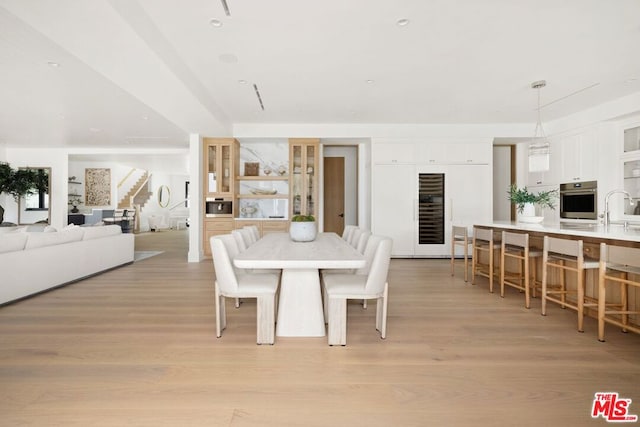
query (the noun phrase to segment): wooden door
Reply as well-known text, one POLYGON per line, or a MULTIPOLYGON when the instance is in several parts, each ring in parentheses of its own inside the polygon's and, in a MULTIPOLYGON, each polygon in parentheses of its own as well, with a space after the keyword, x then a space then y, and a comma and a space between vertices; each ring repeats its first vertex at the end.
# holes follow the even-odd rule
POLYGON ((336 232, 341 235, 344 228, 344 212, 345 206, 344 202, 345 192, 345 184, 344 157, 326 157, 324 160, 324 210, 323 214, 324 222, 324 232, 336 232))

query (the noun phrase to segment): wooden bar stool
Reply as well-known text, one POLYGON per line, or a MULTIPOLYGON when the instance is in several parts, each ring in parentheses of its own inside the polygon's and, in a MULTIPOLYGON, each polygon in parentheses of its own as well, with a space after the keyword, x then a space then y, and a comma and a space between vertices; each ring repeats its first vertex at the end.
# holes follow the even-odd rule
POLYGON ((464 281, 468 283, 468 262, 469 254, 468 252, 471 241, 469 240, 468 231, 467 227, 459 226, 452 226, 451 245, 451 275, 454 276, 454 266, 455 258, 456 246, 462 246, 464 251, 464 281))
POLYGON ((493 229, 486 229, 474 227, 472 249, 472 284, 475 284, 475 277, 480 276, 487 277, 489 281, 489 290, 493 294, 493 284, 494 276, 499 277, 499 272, 496 265, 495 258, 495 252, 501 250, 501 245, 499 239, 494 239, 494 234, 493 229), (483 263, 480 259, 482 252, 488 255, 488 263, 483 263))
POLYGON ((599 268, 599 262, 592 259, 585 258, 583 250, 583 240, 576 240, 562 239, 545 236, 543 250, 542 285, 542 316, 546 315, 546 302, 550 301, 560 304, 562 308, 568 307, 577 311, 578 319, 578 331, 583 333, 584 308, 589 306, 594 307, 598 306, 596 300, 585 295, 586 270, 599 268), (550 287, 548 283, 548 268, 557 269, 560 275, 559 285, 550 287), (567 271, 576 273, 577 279, 576 290, 568 290, 566 286, 566 279, 565 275, 567 271), (567 295, 575 295, 575 299, 568 299, 567 295))
POLYGON ((621 327, 623 332, 631 331, 640 334, 640 327, 629 324, 629 315, 640 315, 640 310, 629 310, 628 298, 629 294, 629 285, 640 289, 640 249, 607 245, 601 242, 598 289, 598 340, 604 343, 604 330, 605 322, 621 327), (619 284, 620 302, 615 304, 606 304, 606 296, 607 286, 619 284))
POLYGON ((529 244, 529 234, 525 233, 515 233, 503 231, 502 234, 500 270, 501 297, 504 297, 505 284, 525 292, 525 308, 530 309, 530 290, 534 288, 536 280, 536 259, 542 256, 542 251, 536 250, 531 250, 529 244), (516 260, 518 267, 518 272, 513 272, 507 271, 507 258, 516 260), (533 280, 532 284, 529 280, 533 280))

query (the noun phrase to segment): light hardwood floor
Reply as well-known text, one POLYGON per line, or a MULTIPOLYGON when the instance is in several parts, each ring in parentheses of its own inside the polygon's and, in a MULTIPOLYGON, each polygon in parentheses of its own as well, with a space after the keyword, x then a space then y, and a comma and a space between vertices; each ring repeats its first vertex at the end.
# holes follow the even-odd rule
POLYGON ((347 347, 328 347, 325 338, 277 338, 274 346, 255 345, 255 303, 247 300, 238 310, 228 301, 228 326, 221 339, 215 337, 212 261, 195 264, 186 263, 187 234, 185 230, 137 235, 136 244, 139 250, 165 249, 165 253, 20 302, 0 308, 0 425, 129 426, 572 426, 607 425, 603 419, 590 419, 594 392, 619 392, 621 397, 633 399, 629 412, 640 415, 640 337, 607 327, 607 343, 597 342, 595 320, 587 319, 584 333, 577 333, 575 312, 550 305, 547 317, 540 316, 540 299, 533 299, 530 311, 523 307, 523 295, 509 289, 505 298, 489 293, 486 279, 479 279, 476 287, 464 282, 460 265, 455 278, 450 277, 448 260, 392 260, 390 275, 390 295, 387 340, 381 340, 375 330, 375 303, 364 311, 358 303, 349 304, 347 347))

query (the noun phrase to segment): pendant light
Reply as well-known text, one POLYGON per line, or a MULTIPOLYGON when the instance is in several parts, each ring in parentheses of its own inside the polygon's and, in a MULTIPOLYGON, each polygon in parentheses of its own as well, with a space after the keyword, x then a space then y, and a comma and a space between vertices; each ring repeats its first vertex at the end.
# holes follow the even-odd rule
POLYGON ((547 139, 542 126, 540 111, 540 89, 546 86, 546 81, 544 80, 532 82, 531 87, 537 90, 537 121, 532 140, 529 145, 528 164, 529 162, 529 172, 543 172, 549 170, 550 149, 550 145, 547 139))

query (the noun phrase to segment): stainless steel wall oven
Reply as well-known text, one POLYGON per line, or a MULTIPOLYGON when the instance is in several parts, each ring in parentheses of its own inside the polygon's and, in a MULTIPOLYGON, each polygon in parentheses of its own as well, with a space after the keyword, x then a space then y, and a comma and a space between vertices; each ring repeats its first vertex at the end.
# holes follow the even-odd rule
POLYGON ((564 184, 560 184, 560 217, 570 219, 584 219, 593 220, 597 219, 598 212, 597 205, 597 181, 587 181, 583 182, 573 182, 564 184))

